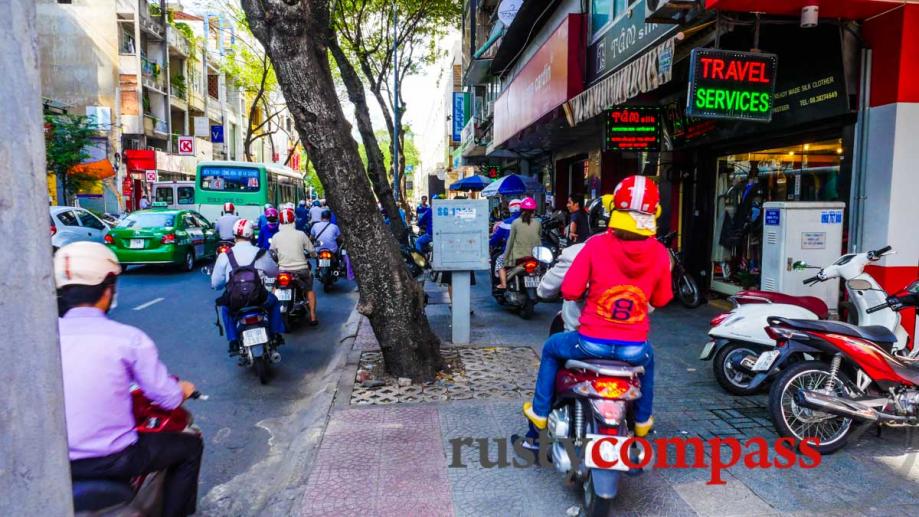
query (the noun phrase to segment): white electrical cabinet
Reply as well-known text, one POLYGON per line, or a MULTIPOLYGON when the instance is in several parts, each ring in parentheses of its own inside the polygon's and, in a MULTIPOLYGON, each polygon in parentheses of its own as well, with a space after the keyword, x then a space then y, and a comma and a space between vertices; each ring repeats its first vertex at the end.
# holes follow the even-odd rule
POLYGON ((836 279, 809 286, 803 285, 803 280, 817 274, 817 269, 794 270, 792 266, 795 261, 805 261, 808 265, 824 267, 835 261, 842 253, 843 212, 846 204, 842 202, 768 202, 763 205, 763 241, 761 289, 792 295, 806 295, 819 297, 825 301, 832 312, 837 310, 839 294, 839 283, 836 279))

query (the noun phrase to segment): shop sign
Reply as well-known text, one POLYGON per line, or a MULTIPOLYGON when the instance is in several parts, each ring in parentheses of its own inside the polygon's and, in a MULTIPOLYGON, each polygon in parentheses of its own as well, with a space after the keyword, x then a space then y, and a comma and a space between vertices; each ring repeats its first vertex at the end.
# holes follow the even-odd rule
POLYGON ((588 82, 592 82, 606 74, 615 70, 669 34, 676 32, 680 28, 673 24, 665 24, 645 23, 646 0, 640 0, 632 5, 629 13, 618 20, 600 39, 588 47, 588 82))
POLYGON ((145 178, 148 183, 154 183, 158 181, 158 171, 156 170, 149 170, 145 171, 145 178))
POLYGON ((695 48, 691 53, 689 93, 687 99, 687 115, 698 118, 741 120, 764 122, 771 121, 773 111, 777 58, 776 54, 754 53, 728 50, 695 48))
POLYGON ((650 106, 642 106, 640 107, 623 107, 607 110, 606 114, 604 150, 658 151, 660 147, 661 131, 661 108, 650 106))
POLYGON ((765 211, 764 220, 764 224, 770 226, 776 226, 780 225, 780 210, 776 208, 767 208, 765 211))
POLYGON ((460 92, 453 92, 452 125, 452 140, 455 142, 462 142, 462 134, 465 123, 464 115, 464 93, 460 92))
POLYGON ((210 131, 211 143, 224 143, 224 129, 223 125, 211 125, 210 131))
POLYGON ((482 174, 492 179, 496 179, 500 176, 501 168, 499 165, 494 165, 484 164, 480 166, 482 174))

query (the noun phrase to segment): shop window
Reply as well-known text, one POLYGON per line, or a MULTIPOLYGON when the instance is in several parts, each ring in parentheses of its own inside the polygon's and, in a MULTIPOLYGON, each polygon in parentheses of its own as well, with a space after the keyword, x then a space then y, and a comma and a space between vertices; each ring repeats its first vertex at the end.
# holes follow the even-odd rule
POLYGON ((847 199, 840 184, 841 165, 844 151, 840 138, 719 157, 717 161, 714 232, 712 256, 712 289, 729 295, 741 289, 760 287, 760 273, 762 254, 762 204, 768 201, 839 201, 847 199))

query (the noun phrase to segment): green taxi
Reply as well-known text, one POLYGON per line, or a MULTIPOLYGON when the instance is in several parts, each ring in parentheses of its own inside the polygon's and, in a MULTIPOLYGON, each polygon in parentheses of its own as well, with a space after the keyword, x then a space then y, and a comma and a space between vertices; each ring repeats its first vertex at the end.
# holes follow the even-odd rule
POLYGON ((186 271, 192 271, 197 260, 215 257, 219 238, 212 224, 196 211, 161 208, 155 208, 133 212, 121 220, 105 237, 105 242, 116 255, 122 265, 145 264, 169 264, 177 266, 186 271))

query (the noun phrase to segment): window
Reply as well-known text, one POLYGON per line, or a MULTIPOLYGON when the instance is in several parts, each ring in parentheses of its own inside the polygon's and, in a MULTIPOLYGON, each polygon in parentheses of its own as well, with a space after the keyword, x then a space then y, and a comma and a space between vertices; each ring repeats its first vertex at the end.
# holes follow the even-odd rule
POLYGON ((202 228, 209 229, 211 226, 210 222, 200 214, 196 213, 191 213, 192 217, 194 217, 197 222, 198 226, 202 228))
POLYGON ((208 75, 208 95, 215 99, 219 99, 219 80, 217 75, 208 75))
POLYGON ((199 174, 200 180, 200 185, 203 190, 233 192, 256 192, 260 190, 259 169, 240 167, 202 167, 199 174))
POLYGON ((590 9, 590 22, 591 34, 595 35, 611 21, 611 9, 613 0, 591 0, 590 9))
POLYGON ((121 27, 120 36, 120 53, 131 55, 135 54, 135 41, 133 31, 133 25, 123 24, 121 27))
POLYGON ((101 230, 105 229, 105 225, 100 220, 90 213, 86 211, 78 211, 77 214, 79 218, 81 224, 85 227, 94 229, 101 230))
POLYGON ((72 211, 67 210, 57 213, 57 218, 63 225, 68 226, 80 226, 75 215, 72 211))
POLYGON ((177 188, 178 192, 178 205, 189 205, 194 204, 194 187, 185 186, 181 186, 177 188))
POLYGON ((200 226, 199 223, 193 215, 189 213, 185 213, 183 217, 183 222, 186 229, 194 228, 198 228, 200 226))
POLYGON ((175 214, 165 213, 153 213, 148 212, 144 213, 138 213, 130 214, 118 224, 118 227, 125 228, 134 228, 139 229, 143 228, 174 227, 175 223, 175 214))
POLYGON ((174 202, 174 196, 173 187, 157 187, 155 191, 155 202, 164 202, 168 205, 172 205, 174 202))

